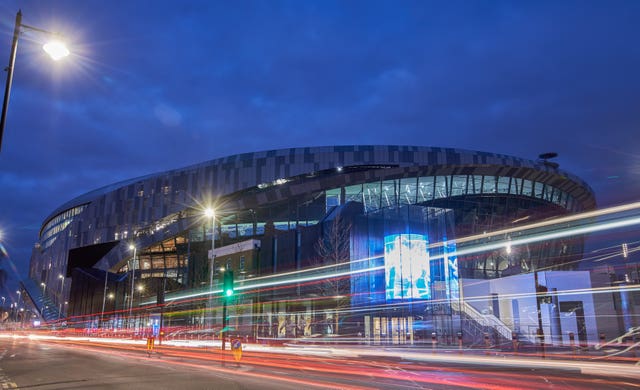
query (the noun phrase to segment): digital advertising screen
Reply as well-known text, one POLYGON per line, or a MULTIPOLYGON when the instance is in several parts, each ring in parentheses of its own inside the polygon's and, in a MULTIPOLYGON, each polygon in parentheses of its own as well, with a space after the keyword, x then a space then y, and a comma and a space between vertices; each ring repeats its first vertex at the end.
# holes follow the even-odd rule
POLYGON ((393 234, 385 237, 384 252, 385 274, 385 295, 387 301, 409 299, 431 299, 431 278, 427 236, 418 234, 393 234))

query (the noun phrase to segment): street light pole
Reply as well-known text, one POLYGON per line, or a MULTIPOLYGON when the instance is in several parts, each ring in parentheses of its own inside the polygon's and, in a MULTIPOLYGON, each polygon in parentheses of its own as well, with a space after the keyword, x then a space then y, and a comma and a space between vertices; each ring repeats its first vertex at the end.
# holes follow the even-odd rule
POLYGON ((0 119, 0 147, 1 149, 4 129, 5 127, 6 116, 9 100, 13 77, 15 61, 22 17, 21 9, 19 10, 16 16, 14 31, 10 55, 9 64, 6 69, 7 74, 1 118, 0 119))
MULTIPOLYGON (((215 211, 211 208, 207 208, 205 211, 206 216, 211 218, 212 223, 211 250, 211 255, 209 261, 209 305, 210 315, 212 315, 213 307, 213 282, 215 266, 214 267, 215 257, 215 211)), ((213 334, 213 319, 212 317, 211 322, 212 336, 213 334)))
POLYGON ((61 274, 59 274, 59 278, 61 279, 61 286, 60 293, 58 297, 59 303, 59 307, 58 320, 60 319, 62 311, 62 297, 64 289, 64 285, 65 279, 63 275, 61 274))
POLYGON ((103 294, 103 299, 101 315, 100 320, 100 324, 101 326, 104 320, 104 316, 106 300, 107 281, 108 273, 108 268, 105 272, 105 280, 103 294))
POLYGON ((130 322, 132 317, 133 299, 134 290, 135 268, 135 264, 137 251, 137 247, 133 245, 130 245, 130 249, 133 249, 134 252, 133 257, 131 268, 131 289, 129 307, 130 305, 129 312, 129 324, 130 322))
MULTIPOLYGON (((16 15, 14 31, 8 66, 6 68, 7 74, 2 111, 0 119, 0 150, 2 145, 2 141, 10 95, 14 71, 18 40, 22 28, 28 29, 34 31, 51 35, 59 35, 48 31, 22 24, 22 14, 20 9, 16 15)), ((46 43, 43 47, 48 54, 55 60, 57 60, 70 54, 68 50, 62 43, 56 41, 55 43, 46 43)))

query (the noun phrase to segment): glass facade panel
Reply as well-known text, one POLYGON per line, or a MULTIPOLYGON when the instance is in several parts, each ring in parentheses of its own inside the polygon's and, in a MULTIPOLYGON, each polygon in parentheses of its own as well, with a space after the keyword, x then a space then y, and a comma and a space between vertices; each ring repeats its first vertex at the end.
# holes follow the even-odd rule
POLYGON ((221 233, 227 235, 232 238, 236 237, 236 224, 225 224, 220 227, 220 231, 223 232, 221 233))
POLYGON ((560 197, 559 201, 558 202, 562 207, 566 207, 567 196, 568 195, 564 192, 559 191, 560 197))
POLYGON ((476 175, 474 175, 470 181, 469 186, 469 193, 475 194, 479 194, 482 193, 482 176, 476 175))
POLYGON ((417 195, 417 178, 405 178, 400 180, 399 197, 399 204, 415 204, 417 195))
POLYGON ((495 193, 496 191, 496 177, 494 176, 484 176, 483 184, 482 193, 495 193))
POLYGON ((533 185, 532 181, 528 180, 524 180, 523 183, 522 191, 522 195, 528 196, 532 196, 533 190, 533 185))
POLYGON ((518 178, 511 178, 510 191, 511 194, 519 195, 521 194, 522 184, 522 179, 518 178))
POLYGON ((331 209, 335 207, 340 206, 340 188, 336 188, 338 189, 327 190, 325 198, 326 202, 326 210, 327 212, 331 210, 331 209))
POLYGON ((252 236, 253 234, 253 224, 251 223, 241 223, 243 224, 238 224, 238 234, 243 237, 246 236, 252 236))
POLYGON ((367 212, 374 211, 380 209, 380 204, 381 200, 380 193, 381 182, 373 182, 371 183, 365 183, 363 191, 363 196, 365 200, 365 211, 367 212))
POLYGON ((435 197, 436 199, 440 198, 444 198, 447 197, 448 181, 448 177, 444 176, 436 176, 435 189, 435 197))
POLYGON ((155 269, 160 269, 165 268, 164 256, 152 256, 152 268, 155 269))
POLYGON ((432 200, 434 197, 434 176, 428 176, 426 177, 420 177, 418 187, 418 201, 421 202, 432 200))
POLYGON ((544 190, 544 200, 551 202, 552 201, 553 189, 551 186, 547 185, 545 185, 544 190))
POLYGON ((557 189, 553 187, 549 187, 552 189, 551 200, 553 203, 558 204, 559 202, 559 197, 560 191, 557 189))
POLYGON ((397 199, 397 180, 390 180, 388 181, 383 181, 382 184, 381 203, 382 207, 394 207, 398 204, 397 199))
POLYGON ((543 198, 544 184, 539 182, 534 182, 534 196, 537 198, 541 199, 543 198))
POLYGON ((363 186, 360 184, 356 185, 354 185, 345 187, 345 203, 348 202, 363 202, 363 186))
POLYGON ((467 192, 467 176, 457 175, 451 177, 452 184, 451 185, 451 196, 456 196, 465 195, 467 192))
POLYGON ((504 177, 500 176, 502 177, 498 177, 497 188, 497 192, 500 193, 510 193, 509 189, 510 179, 509 177, 504 177))

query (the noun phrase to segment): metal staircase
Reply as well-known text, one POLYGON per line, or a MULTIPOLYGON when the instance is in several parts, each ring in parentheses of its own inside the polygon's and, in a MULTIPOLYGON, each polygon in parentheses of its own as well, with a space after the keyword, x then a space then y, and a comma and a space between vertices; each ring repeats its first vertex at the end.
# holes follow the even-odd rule
MULTIPOLYGON (((483 314, 467 302, 460 302, 452 299, 451 305, 453 310, 460 313, 461 317, 465 318, 466 332, 473 336, 473 339, 481 343, 484 337, 488 334, 494 342, 494 344, 511 343, 512 337, 513 329, 498 318, 492 314, 483 314)), ((535 343, 535 341, 530 335, 519 333, 517 336, 519 341, 531 343, 535 343)))

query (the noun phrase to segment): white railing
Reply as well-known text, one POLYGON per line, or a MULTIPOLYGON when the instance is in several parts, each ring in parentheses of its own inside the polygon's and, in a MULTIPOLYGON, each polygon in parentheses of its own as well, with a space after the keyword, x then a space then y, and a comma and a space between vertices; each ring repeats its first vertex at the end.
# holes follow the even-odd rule
MULTIPOLYGON (((451 303, 453 309, 466 314, 472 319, 481 325, 493 328, 494 329, 507 340, 511 340, 512 336, 512 329, 508 325, 492 314, 483 314, 467 302, 460 302, 453 299, 451 303)), ((520 334, 526 337, 528 341, 535 343, 535 340, 528 334, 520 334)))

